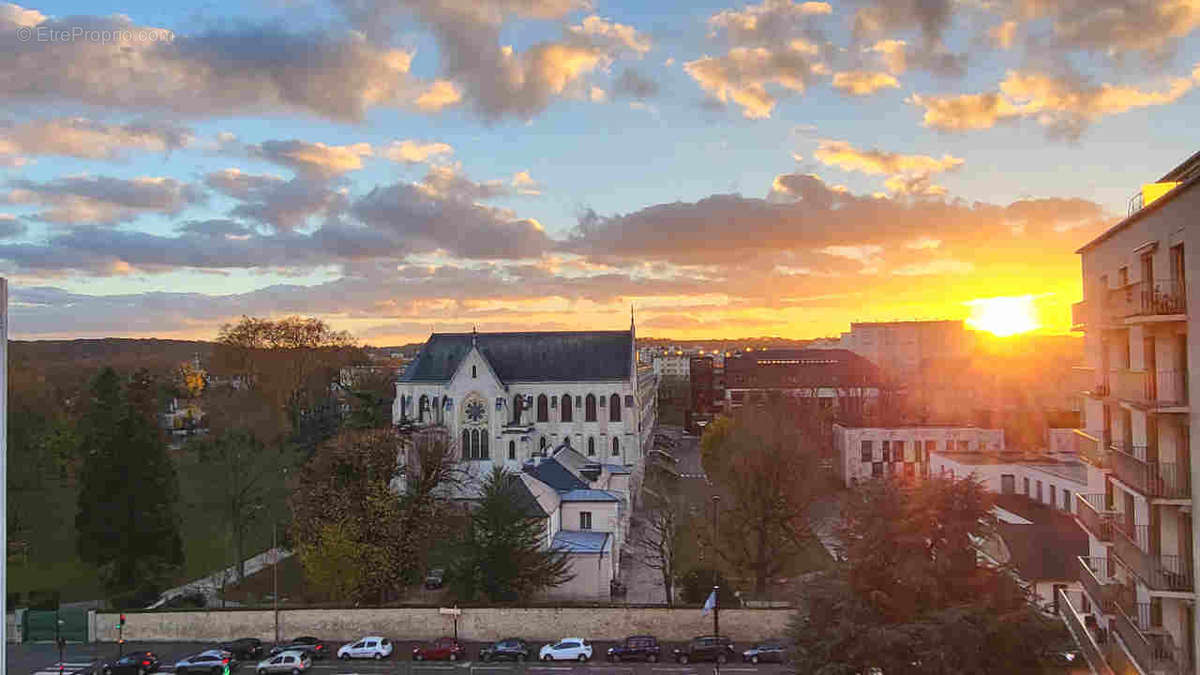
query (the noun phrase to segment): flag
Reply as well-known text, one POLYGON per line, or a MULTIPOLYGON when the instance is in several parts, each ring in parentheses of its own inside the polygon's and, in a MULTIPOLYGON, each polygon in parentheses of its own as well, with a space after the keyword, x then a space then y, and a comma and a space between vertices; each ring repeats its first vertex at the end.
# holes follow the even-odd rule
POLYGON ((713 590, 708 597, 705 602, 702 612, 702 616, 707 614, 710 611, 716 606, 717 599, 716 590, 713 590))

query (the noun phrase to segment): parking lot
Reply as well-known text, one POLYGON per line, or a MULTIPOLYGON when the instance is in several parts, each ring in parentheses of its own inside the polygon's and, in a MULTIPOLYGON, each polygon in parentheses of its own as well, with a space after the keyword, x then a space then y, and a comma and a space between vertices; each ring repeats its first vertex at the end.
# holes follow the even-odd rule
MULTIPOLYGON (((362 675, 378 673, 394 673, 402 675, 548 675, 682 675, 697 674, 712 675, 716 669, 713 663, 678 665, 670 659, 670 650, 681 644, 663 643, 664 658, 659 663, 606 663, 605 654, 613 642, 593 642, 594 658, 588 663, 503 662, 483 663, 476 659, 481 643, 465 642, 472 660, 456 662, 412 662, 410 655, 413 647, 420 643, 399 641, 391 658, 380 661, 357 661, 343 662, 333 659, 314 661, 311 672, 323 675, 362 675)), ((8 644, 8 673, 48 675, 59 673, 57 648, 52 644, 8 644)), ((118 646, 106 643, 89 645, 71 644, 64 649, 63 674, 68 675, 88 673, 90 665, 98 660, 115 658, 118 646)), ((127 643, 124 651, 148 650, 156 652, 163 665, 162 672, 172 672, 175 661, 213 646, 209 643, 127 643)), ((722 673, 757 673, 775 675, 790 669, 786 664, 748 664, 730 662, 720 667, 722 673)), ((236 672, 251 674, 255 663, 246 662, 240 665, 236 672)), ((531 648, 536 652, 545 642, 530 641, 531 648)), ((747 642, 734 644, 738 652, 752 645, 747 642)), ((335 650, 342 644, 330 641, 330 647, 335 650)))

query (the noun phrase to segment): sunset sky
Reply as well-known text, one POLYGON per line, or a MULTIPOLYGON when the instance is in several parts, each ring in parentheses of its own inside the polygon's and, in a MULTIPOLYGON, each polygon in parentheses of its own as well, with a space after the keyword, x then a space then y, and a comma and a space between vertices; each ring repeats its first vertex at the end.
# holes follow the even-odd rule
POLYGON ((431 330, 622 329, 635 305, 640 336, 677 337, 834 336, 856 320, 967 318, 984 298, 1029 296, 1042 332, 1067 332, 1070 304, 1080 298, 1078 246, 1121 218, 1131 195, 1200 148, 1200 0, 868 0, 742 4, 583 0, 268 0, 257 4, 79 1, 0 6, 0 272, 10 279, 10 335, 15 338, 134 336, 213 338, 219 325, 243 315, 316 315, 374 345, 423 340, 431 330))

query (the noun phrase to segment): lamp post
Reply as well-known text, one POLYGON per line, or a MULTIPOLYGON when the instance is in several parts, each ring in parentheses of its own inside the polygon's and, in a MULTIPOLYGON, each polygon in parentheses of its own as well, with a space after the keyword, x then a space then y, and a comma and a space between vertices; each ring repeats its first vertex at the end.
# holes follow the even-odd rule
POLYGON ((717 550, 718 540, 718 518, 720 497, 717 495, 712 495, 713 511, 713 559, 712 563, 714 568, 713 582, 714 604, 713 621, 714 619, 714 636, 719 636, 719 610, 720 606, 719 593, 719 569, 718 562, 719 558, 717 550))
POLYGON ((273 521, 272 528, 272 568, 274 621, 275 637, 275 644, 278 645, 280 640, 279 621, 279 612, 278 577, 277 569, 278 559, 277 526, 277 522, 273 521))

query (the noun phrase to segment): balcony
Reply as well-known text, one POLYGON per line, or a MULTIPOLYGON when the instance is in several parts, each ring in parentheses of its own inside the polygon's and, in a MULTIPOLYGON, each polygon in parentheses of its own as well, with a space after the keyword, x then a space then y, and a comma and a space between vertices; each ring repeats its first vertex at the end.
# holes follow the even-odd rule
POLYGON ((1089 630, 1083 617, 1071 599, 1071 595, 1064 589, 1057 590, 1059 611, 1068 630, 1084 655, 1085 659, 1094 671, 1103 675, 1112 675, 1114 671, 1108 666, 1105 652, 1098 643, 1094 634, 1089 630))
POLYGON ((1081 583, 1091 600, 1097 604, 1105 614, 1113 614, 1120 586, 1116 581, 1111 571, 1114 566, 1107 557, 1085 557, 1081 556, 1076 558, 1080 566, 1079 577, 1081 583))
POLYGON ((1146 450, 1145 446, 1125 446, 1112 454, 1114 474, 1117 478, 1130 487, 1148 498, 1157 499, 1191 499, 1190 476, 1190 466, 1172 462, 1144 461, 1146 450), (1131 448, 1133 453, 1128 452, 1125 448, 1131 448))
POLYGON ((1151 591, 1190 593, 1194 587, 1190 557, 1184 556, 1151 553, 1148 527, 1143 525, 1122 525, 1115 528, 1116 532, 1113 542, 1113 552, 1151 591))
POLYGON ((1086 301, 1075 302, 1071 307, 1072 327, 1072 331, 1081 331, 1085 330, 1087 323, 1087 318, 1088 306, 1086 301))
POLYGON ((1143 408, 1157 409, 1188 406, 1188 384, 1187 371, 1178 369, 1145 371, 1144 370, 1113 370, 1111 374, 1115 383, 1114 392, 1117 398, 1143 408))
POLYGON ((1106 501, 1106 495, 1098 494, 1076 494, 1076 515, 1084 529, 1101 542, 1112 542, 1113 527, 1118 515, 1106 501))
POLYGON ((1075 451, 1080 459, 1100 469, 1110 469, 1111 465, 1109 457, 1110 453, 1106 451, 1104 443, 1099 439, 1081 430, 1075 429, 1075 451))
POLYGON ((1152 625, 1150 606, 1144 602, 1132 605, 1118 604, 1115 623, 1116 631, 1141 670, 1146 673, 1161 673, 1180 674, 1189 672, 1190 665, 1184 651, 1175 647, 1174 642, 1169 634, 1159 626, 1152 625))
POLYGON ((1149 317, 1158 317, 1186 315, 1186 288, 1182 280, 1176 279, 1161 279, 1152 281, 1141 281, 1131 285, 1135 290, 1137 297, 1137 304, 1133 313, 1126 316, 1149 317))

